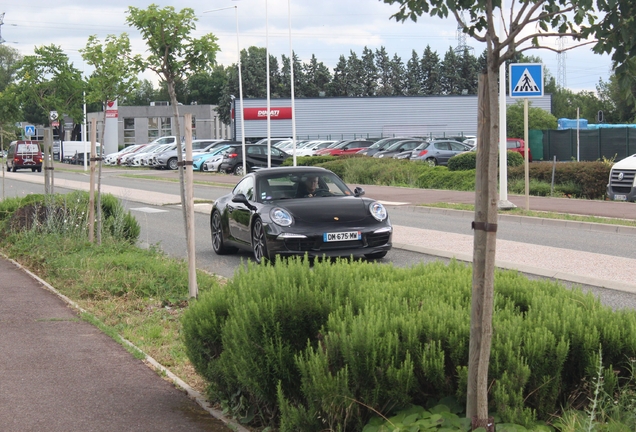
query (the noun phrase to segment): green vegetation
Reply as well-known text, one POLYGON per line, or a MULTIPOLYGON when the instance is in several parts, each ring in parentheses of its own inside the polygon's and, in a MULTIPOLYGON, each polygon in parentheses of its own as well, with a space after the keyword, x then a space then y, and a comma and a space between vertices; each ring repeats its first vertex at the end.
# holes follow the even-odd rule
MULTIPOLYGON (((358 156, 331 158, 301 157, 297 160, 298 165, 317 165, 330 169, 348 183, 412 187, 419 188, 473 191, 475 179, 475 152, 468 152, 451 158, 447 167, 441 166, 431 167, 425 164, 407 160, 381 159, 358 156)), ((549 162, 534 162, 529 165, 530 194, 537 196, 554 196, 591 199, 604 199, 611 165, 602 160, 595 162, 580 162, 560 163, 555 166, 554 188, 552 185, 552 176, 553 164, 549 162)), ((515 152, 508 151, 508 184, 510 193, 525 193, 525 169, 522 156, 515 152)))
MULTIPOLYGON (((187 353, 199 373, 210 383, 208 394, 236 415, 256 425, 280 427, 281 431, 361 430, 378 413, 387 418, 411 405, 428 406, 443 397, 465 398, 468 351, 471 284, 471 267, 453 262, 449 265, 438 263, 404 269, 372 263, 342 261, 309 263, 296 258, 269 266, 248 266, 219 290, 206 293, 183 316, 183 329, 187 353)), ((610 396, 632 381, 631 359, 636 353, 636 311, 614 312, 591 295, 548 281, 531 281, 516 272, 500 271, 496 272, 494 330, 490 375, 492 381, 490 409, 501 423, 514 423, 535 430, 536 421, 553 422, 573 395, 578 401, 595 397, 591 389, 601 368, 604 390, 610 396)))
MULTIPOLYGON (((245 423, 260 428, 270 425, 282 431, 361 430, 368 432, 438 429, 468 431, 462 408, 465 388, 471 282, 470 267, 456 262, 401 269, 375 263, 342 260, 310 264, 304 259, 281 260, 276 266, 250 264, 224 285, 211 275, 199 272, 200 299, 188 301, 187 266, 152 248, 145 251, 134 246, 136 222, 108 195, 104 197, 104 214, 111 215, 101 247, 87 241, 85 217, 86 193, 49 197, 38 196, 0 201, 0 250, 44 278, 88 312, 81 316, 121 343, 122 336, 199 390, 207 389, 210 399, 245 423)), ((590 295, 546 281, 530 281, 516 272, 496 272, 496 282, 491 401, 498 431, 548 430, 578 431, 590 424, 597 430, 634 430, 634 368, 629 359, 636 357, 636 312, 628 311, 612 312, 590 295)))

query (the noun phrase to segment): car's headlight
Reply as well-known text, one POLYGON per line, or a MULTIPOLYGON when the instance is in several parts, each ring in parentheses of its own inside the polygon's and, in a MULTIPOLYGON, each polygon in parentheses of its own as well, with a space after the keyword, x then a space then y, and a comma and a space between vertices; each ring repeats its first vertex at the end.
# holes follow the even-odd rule
POLYGON ((293 218, 287 210, 280 208, 276 207, 271 210, 270 213, 271 220, 275 223, 281 226, 290 226, 293 222, 293 218))
POLYGON ((369 206, 369 210, 371 214, 376 220, 381 221, 385 220, 387 217, 387 212, 384 206, 380 203, 376 201, 376 202, 371 203, 369 206))

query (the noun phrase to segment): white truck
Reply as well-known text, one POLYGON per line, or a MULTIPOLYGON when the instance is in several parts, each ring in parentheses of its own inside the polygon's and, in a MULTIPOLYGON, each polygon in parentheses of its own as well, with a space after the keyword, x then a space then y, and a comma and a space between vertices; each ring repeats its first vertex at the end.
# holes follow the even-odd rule
POLYGON ((636 153, 617 162, 612 166, 607 187, 607 195, 610 200, 623 201, 636 201, 636 153))
MULTIPOLYGON (((89 161, 91 150, 91 141, 62 141, 62 154, 60 160, 67 163, 71 160, 70 159, 78 153, 85 153, 85 157, 81 159, 89 161)), ((100 143, 96 143, 96 151, 97 155, 100 155, 101 147, 100 143)))

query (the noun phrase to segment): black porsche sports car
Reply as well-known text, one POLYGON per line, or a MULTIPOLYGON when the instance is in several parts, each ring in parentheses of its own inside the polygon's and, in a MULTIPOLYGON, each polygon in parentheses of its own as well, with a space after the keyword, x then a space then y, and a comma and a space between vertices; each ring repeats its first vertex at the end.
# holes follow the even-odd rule
POLYGON ((233 253, 239 248, 253 251, 256 263, 266 259, 273 260, 275 256, 304 255, 311 257, 364 257, 375 259, 383 258, 391 248, 392 227, 385 207, 377 201, 362 197, 364 190, 358 186, 353 192, 336 174, 326 169, 315 167, 282 167, 261 169, 247 175, 236 185, 231 193, 220 198, 213 205, 210 219, 213 250, 218 254, 233 253))

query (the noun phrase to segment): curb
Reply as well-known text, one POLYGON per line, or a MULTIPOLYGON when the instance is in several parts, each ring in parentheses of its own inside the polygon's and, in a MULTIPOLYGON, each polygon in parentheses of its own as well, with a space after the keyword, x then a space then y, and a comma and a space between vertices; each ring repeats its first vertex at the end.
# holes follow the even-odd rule
MULTIPOLYGON (((590 222, 544 218, 529 216, 508 215, 499 213, 498 218, 499 220, 524 224, 541 225, 572 228, 596 232, 615 233, 630 235, 636 235, 636 227, 590 222)), ((475 215, 473 211, 451 209, 432 207, 423 206, 390 206, 417 213, 425 213, 457 216, 468 219, 473 219, 475 215)))

